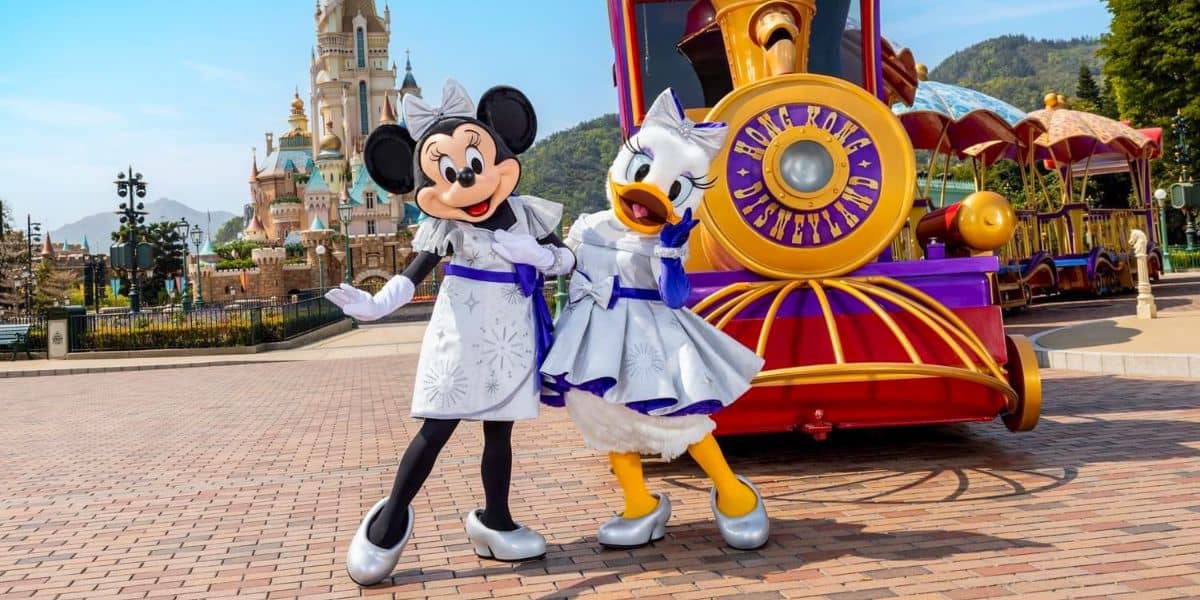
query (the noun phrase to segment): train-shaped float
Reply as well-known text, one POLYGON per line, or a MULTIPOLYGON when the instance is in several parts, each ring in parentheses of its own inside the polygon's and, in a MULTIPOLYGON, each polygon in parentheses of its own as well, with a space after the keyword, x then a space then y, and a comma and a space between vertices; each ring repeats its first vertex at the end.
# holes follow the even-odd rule
MULTIPOLYGON (((911 53, 891 46, 879 33, 879 0, 608 0, 620 118, 626 134, 636 129, 653 97, 668 86, 675 90, 692 120, 727 122, 732 132, 712 169, 719 183, 705 194, 687 268, 693 280, 692 309, 766 358, 766 366, 745 398, 716 416, 719 435, 802 430, 822 440, 833 429, 1001 420, 1011 431, 1028 431, 1037 425, 1042 394, 1036 358, 1028 341, 1004 331, 1002 291, 1005 273, 1022 263, 1011 251, 1018 231, 1027 221, 1001 196, 983 188, 953 206, 934 208, 920 197, 913 137, 891 105, 914 106, 923 82, 911 53)), ((1004 121, 970 140, 985 159, 1053 159, 1033 152, 1004 121)), ((1045 135, 1048 129, 1027 123, 1021 132, 1029 140, 1045 135)), ((935 136, 927 148, 953 151, 935 136)))

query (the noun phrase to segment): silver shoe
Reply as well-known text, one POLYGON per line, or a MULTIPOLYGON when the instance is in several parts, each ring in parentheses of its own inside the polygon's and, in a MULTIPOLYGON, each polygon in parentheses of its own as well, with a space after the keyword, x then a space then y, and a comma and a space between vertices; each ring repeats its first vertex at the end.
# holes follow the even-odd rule
POLYGON ((659 499, 658 504, 652 512, 642 517, 634 519, 628 519, 621 516, 614 517, 599 528, 597 537, 600 544, 606 547, 624 549, 640 547, 662 539, 665 535, 665 527, 671 515, 671 504, 666 494, 653 494, 659 499))
POLYGON ((477 515, 479 509, 469 513, 465 520, 466 532, 477 556, 484 558, 492 558, 502 561, 521 561, 539 558, 545 555, 546 549, 545 539, 542 535, 524 526, 512 531, 498 531, 489 528, 480 521, 477 515))
POLYGON ((346 559, 346 571, 350 578, 360 586, 369 586, 380 582, 389 577, 394 569, 403 550, 412 535, 414 523, 414 512, 410 504, 407 510, 407 528, 400 541, 389 549, 382 548, 369 541, 367 534, 370 523, 386 504, 387 497, 377 503, 367 512, 350 544, 346 559))
POLYGON ((719 510, 717 504, 717 489, 712 490, 710 503, 719 530, 726 543, 733 548, 741 550, 753 550, 761 547, 766 544, 769 534, 769 521, 761 495, 755 486, 742 476, 737 476, 738 480, 750 488, 756 498, 756 507, 749 513, 739 517, 729 517, 722 514, 719 510))

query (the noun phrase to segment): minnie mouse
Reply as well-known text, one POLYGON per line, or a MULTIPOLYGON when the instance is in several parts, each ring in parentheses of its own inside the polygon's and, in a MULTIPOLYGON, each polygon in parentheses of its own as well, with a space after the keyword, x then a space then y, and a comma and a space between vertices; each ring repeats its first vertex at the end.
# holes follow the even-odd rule
POLYGON ((406 127, 382 124, 366 141, 363 160, 373 181, 396 195, 415 191, 416 205, 428 216, 413 238, 413 263, 373 295, 344 284, 325 295, 351 316, 361 320, 380 319, 410 301, 415 288, 447 255, 452 255, 420 350, 411 415, 425 420, 400 462, 391 493, 368 510, 351 543, 347 557, 347 574, 360 585, 371 585, 388 578, 413 530, 414 514, 411 503, 461 419, 482 421, 484 436, 481 471, 487 507, 470 512, 465 519, 467 534, 478 556, 513 561, 537 558, 545 554, 545 540, 539 533, 513 522, 508 504, 512 463, 511 436, 513 421, 537 417, 541 388, 539 367, 551 343, 551 319, 543 294, 543 276, 571 272, 575 258, 554 233, 562 216, 562 206, 536 197, 513 194, 522 173, 517 156, 533 145, 537 118, 526 95, 511 87, 494 87, 483 95, 476 110, 462 86, 451 80, 444 86, 442 107, 432 107, 412 95, 403 98, 402 110, 406 127))

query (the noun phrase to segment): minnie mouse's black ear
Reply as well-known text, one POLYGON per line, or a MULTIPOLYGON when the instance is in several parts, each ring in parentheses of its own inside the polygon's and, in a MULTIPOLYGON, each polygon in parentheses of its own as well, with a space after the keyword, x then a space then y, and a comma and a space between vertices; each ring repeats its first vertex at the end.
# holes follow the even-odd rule
POLYGON ((394 124, 385 124, 379 126, 367 139, 363 153, 363 160, 370 176, 376 183, 389 192, 396 194, 404 194, 414 190, 414 154, 416 143, 406 129, 394 124))
POLYGON ((477 118, 492 128, 499 135, 514 154, 521 154, 532 145, 536 137, 537 121, 533 106, 526 96, 517 89, 506 86, 496 86, 487 91, 480 100, 477 112, 477 118))

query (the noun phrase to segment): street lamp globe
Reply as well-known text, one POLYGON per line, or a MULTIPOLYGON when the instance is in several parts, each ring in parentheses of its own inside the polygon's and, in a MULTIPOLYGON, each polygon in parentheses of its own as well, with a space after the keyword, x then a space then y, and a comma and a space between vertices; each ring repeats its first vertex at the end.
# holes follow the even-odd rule
POLYGON ((191 240, 194 245, 199 246, 203 242, 204 232, 197 223, 192 228, 190 232, 190 236, 191 240))
POLYGON ((1160 205, 1164 203, 1168 196, 1168 192, 1162 188, 1158 188, 1154 193, 1154 198, 1159 201, 1160 205))
POLYGON ((326 248, 322 243, 315 248, 316 255, 323 256, 326 252, 326 248))

